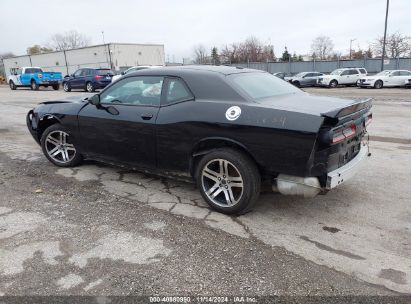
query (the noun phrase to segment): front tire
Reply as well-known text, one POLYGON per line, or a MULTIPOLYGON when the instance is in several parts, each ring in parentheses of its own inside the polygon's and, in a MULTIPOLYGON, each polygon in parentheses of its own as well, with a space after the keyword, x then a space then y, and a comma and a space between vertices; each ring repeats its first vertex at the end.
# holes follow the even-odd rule
POLYGON ((90 93, 94 92, 95 90, 95 88, 92 82, 87 82, 86 87, 86 91, 90 93))
POLYGON ((301 87, 300 82, 298 81, 293 81, 292 84, 297 87, 301 87))
POLYGON ((374 88, 377 89, 381 89, 383 86, 383 82, 381 80, 377 80, 374 84, 374 88))
POLYGON ((68 82, 64 82, 63 85, 63 89, 65 92, 69 92, 71 91, 71 87, 69 83, 68 82))
POLYGON ((339 85, 338 84, 337 80, 333 80, 329 83, 329 87, 331 88, 335 88, 339 85))
POLYGON ((196 182, 202 196, 210 207, 222 213, 229 214, 243 214, 251 210, 254 206, 260 194, 261 182, 261 177, 255 162, 247 155, 239 151, 229 148, 219 148, 203 156, 196 167, 196 182))
POLYGON ((40 141, 43 152, 47 159, 55 165, 61 167, 72 167, 78 165, 82 160, 82 156, 79 152, 73 139, 73 137, 67 129, 60 124, 54 124, 47 128, 43 133, 40 141))
POLYGON ((39 89, 39 85, 37 84, 35 80, 32 80, 30 84, 31 91, 32 90, 37 90, 39 89))
POLYGON ((11 90, 16 90, 17 87, 12 80, 10 80, 9 85, 11 90))

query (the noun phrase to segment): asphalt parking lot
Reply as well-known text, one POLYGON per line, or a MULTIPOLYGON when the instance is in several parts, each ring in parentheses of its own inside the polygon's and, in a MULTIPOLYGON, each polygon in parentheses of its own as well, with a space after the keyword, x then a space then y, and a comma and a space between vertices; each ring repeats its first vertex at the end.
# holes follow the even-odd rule
POLYGON ((143 174, 92 162, 73 169, 57 168, 47 161, 26 129, 25 114, 40 101, 86 93, 47 90, 34 91, 22 89, 12 91, 6 86, 0 86, 0 295, 84 295, 173 294, 231 295, 238 294, 261 295, 387 295, 411 292, 411 189, 410 185, 411 161, 411 89, 368 89, 346 88, 329 89, 315 88, 306 89, 309 93, 350 98, 374 98, 373 121, 369 129, 372 154, 360 175, 328 194, 311 199, 288 197, 266 192, 262 194, 255 211, 239 217, 230 217, 209 210, 193 185, 143 174))

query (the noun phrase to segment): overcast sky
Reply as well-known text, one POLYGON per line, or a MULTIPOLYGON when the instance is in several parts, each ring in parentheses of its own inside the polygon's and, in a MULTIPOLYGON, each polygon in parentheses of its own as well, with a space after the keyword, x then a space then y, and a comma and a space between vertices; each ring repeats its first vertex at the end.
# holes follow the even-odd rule
MULTIPOLYGON (((280 56, 286 44, 290 52, 300 54, 308 54, 312 39, 319 35, 328 35, 335 44, 334 50, 344 53, 348 53, 350 39, 357 39, 352 46, 365 48, 378 36, 383 34, 386 0, 344 0, 340 1, 318 0, 190 0, 72 0, 68 1, 52 0, 14 1, 0 0, 0 53, 10 51, 17 55, 25 54, 27 47, 36 44, 46 44, 52 34, 74 29, 89 36, 93 44, 102 44, 102 31, 104 31, 106 42, 149 43, 165 44, 166 59, 181 61, 183 57, 193 57, 193 46, 200 43, 209 48, 215 45, 218 49, 224 45, 243 40, 250 36, 255 36, 263 42, 274 44, 276 56, 280 56)), ((388 32, 398 31, 411 36, 411 0, 390 0, 388 32)))

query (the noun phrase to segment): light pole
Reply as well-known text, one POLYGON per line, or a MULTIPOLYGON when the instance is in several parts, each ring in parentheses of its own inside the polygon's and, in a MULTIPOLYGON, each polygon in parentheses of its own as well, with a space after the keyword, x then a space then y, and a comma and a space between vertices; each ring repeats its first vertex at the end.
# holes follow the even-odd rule
POLYGON ((354 39, 350 39, 350 45, 349 58, 351 61, 352 57, 352 42, 356 40, 356 38, 354 39))
POLYGON ((386 41, 387 23, 388 16, 389 4, 389 0, 387 0, 386 8, 385 25, 384 32, 383 45, 381 61, 381 71, 384 70, 384 65, 385 49, 386 41))

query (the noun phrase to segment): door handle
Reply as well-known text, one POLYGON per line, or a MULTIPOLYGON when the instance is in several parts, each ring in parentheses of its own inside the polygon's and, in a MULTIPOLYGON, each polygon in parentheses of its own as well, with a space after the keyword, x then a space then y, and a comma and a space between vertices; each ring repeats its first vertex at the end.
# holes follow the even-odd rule
POLYGON ((145 120, 150 120, 153 116, 153 114, 149 113, 143 113, 145 114, 141 114, 142 119, 145 120))

